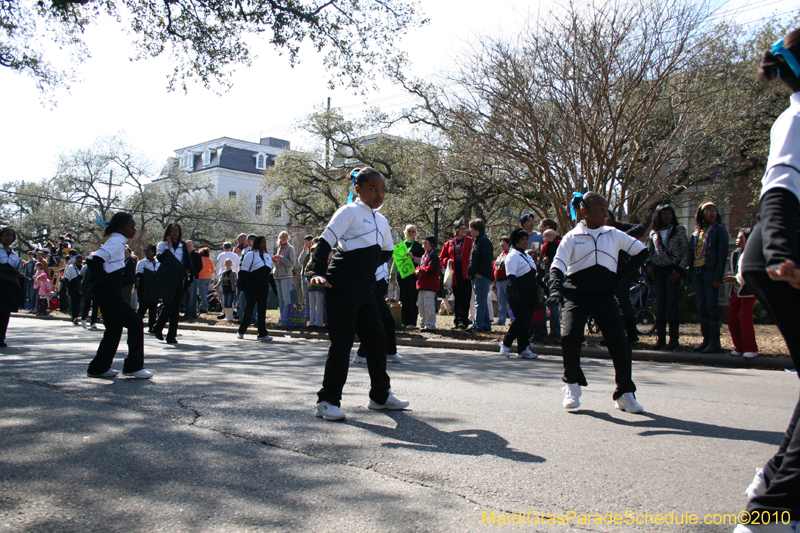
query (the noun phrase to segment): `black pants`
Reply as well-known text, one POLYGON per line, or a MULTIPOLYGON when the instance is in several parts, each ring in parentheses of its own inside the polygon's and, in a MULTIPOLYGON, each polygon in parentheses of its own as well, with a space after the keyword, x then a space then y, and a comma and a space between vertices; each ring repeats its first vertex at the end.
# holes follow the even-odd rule
MULTIPOLYGON (((800 290, 791 287, 788 283, 771 280, 765 270, 767 265, 775 269, 782 261, 791 260, 800 266, 800 206, 796 197, 789 190, 777 188, 769 191, 762 196, 759 209, 758 222, 751 234, 746 246, 743 273, 746 286, 755 294, 759 302, 770 312, 785 340, 795 367, 800 369, 800 305, 800 290)), ((764 466, 767 488, 765 493, 752 499, 746 507, 747 511, 772 513, 777 512, 779 520, 783 511, 789 511, 792 520, 800 520, 800 400, 799 400, 777 453, 764 466)))
POLYGON ((418 316, 417 298, 418 292, 416 286, 417 277, 413 274, 401 279, 399 272, 396 277, 399 290, 399 297, 402 307, 402 325, 416 325, 418 316))
POLYGON ((457 277, 457 285, 453 285, 452 289, 454 297, 453 309, 454 315, 454 324, 457 326, 468 326, 470 323, 469 318, 469 314, 472 289, 470 280, 457 277))
POLYGON ((112 363, 120 342, 123 328, 128 329, 128 355, 125 360, 122 373, 131 373, 143 369, 143 359, 144 337, 142 327, 142 320, 117 291, 104 288, 98 291, 98 304, 103 310, 105 330, 96 354, 86 371, 90 374, 101 374, 110 369, 112 363))
POLYGON ((5 340, 8 326, 10 318, 11 311, 0 311, 0 342, 3 342, 5 340))
POLYGON ((157 319, 158 311, 158 301, 147 301, 139 299, 139 304, 138 313, 139 317, 143 319, 146 313, 148 316, 148 331, 152 332, 157 319))
POLYGON ((255 307, 257 309, 257 322, 258 336, 263 337, 268 335, 266 324, 266 315, 267 303, 269 291, 269 286, 251 291, 246 291, 246 306, 243 314, 240 314, 240 325, 237 331, 244 336, 251 321, 255 307))
POLYGON ((658 323, 676 322, 680 320, 679 301, 680 278, 675 282, 671 282, 667 279, 676 270, 671 266, 661 266, 653 265, 655 297, 657 302, 656 317, 658 323))
POLYGON ((386 344, 385 333, 372 284, 361 283, 358 287, 336 288, 326 289, 325 300, 328 317, 329 336, 331 340, 322 387, 318 393, 318 399, 340 407, 342 391, 347 379, 350 360, 349 356, 357 332, 366 357, 371 386, 368 397, 380 404, 384 404, 388 398, 390 386, 390 379, 386 372, 386 344))
MULTIPOLYGON (((376 282, 374 291, 378 308, 383 326, 386 339, 386 354, 396 354, 397 352, 395 329, 395 320, 385 299, 388 289, 388 280, 380 280, 376 282)), ((361 357, 366 357, 366 352, 362 350, 361 345, 359 346, 358 355, 361 357)))
POLYGON ((169 322, 167 340, 177 340, 177 333, 180 309, 182 300, 183 290, 183 283, 180 283, 175 289, 173 296, 170 301, 164 303, 158 318, 153 328, 153 332, 159 334, 161 333, 165 325, 169 322))
POLYGON ((636 312, 630 300, 631 277, 627 277, 626 279, 616 285, 614 289, 614 294, 618 302, 619 308, 622 312, 623 318, 627 320, 634 318, 636 312))
POLYGON ((519 352, 521 352, 528 348, 531 335, 532 315, 538 304, 536 290, 534 286, 532 291, 526 291, 520 295, 519 299, 515 301, 510 297, 510 290, 505 293, 514 316, 514 319, 511 324, 508 331, 503 340, 504 347, 511 347, 516 338, 519 352))
POLYGON ((614 364, 615 372, 616 389, 613 394, 614 401, 626 392, 635 392, 636 388, 632 380, 632 349, 626 338, 623 323, 613 294, 588 296, 571 294, 565 294, 562 316, 562 355, 565 372, 562 380, 566 383, 577 383, 583 386, 588 386, 580 365, 580 356, 581 346, 584 339, 584 331, 589 314, 594 318, 600 329, 614 364))
POLYGON ((81 311, 82 297, 78 288, 73 289, 68 287, 68 293, 70 305, 70 310, 72 321, 81 316, 81 311))
POLYGON ((81 318, 85 321, 89 316, 91 311, 91 317, 90 324, 94 324, 97 322, 98 314, 98 305, 97 301, 93 298, 91 293, 83 294, 82 301, 82 307, 81 318))

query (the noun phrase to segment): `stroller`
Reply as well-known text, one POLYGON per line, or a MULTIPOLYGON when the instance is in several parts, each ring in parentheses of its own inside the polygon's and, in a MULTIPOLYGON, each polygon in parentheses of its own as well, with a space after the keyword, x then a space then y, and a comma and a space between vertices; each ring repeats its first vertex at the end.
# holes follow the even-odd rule
MULTIPOLYGON (((655 302, 655 292, 652 283, 645 274, 639 277, 631 286, 629 293, 630 300, 635 310, 636 328, 639 333, 645 335, 650 335, 655 331, 656 323, 656 316, 653 310, 653 306, 655 302)), ((592 333, 599 333, 599 328, 591 315, 587 322, 588 331, 592 333)))

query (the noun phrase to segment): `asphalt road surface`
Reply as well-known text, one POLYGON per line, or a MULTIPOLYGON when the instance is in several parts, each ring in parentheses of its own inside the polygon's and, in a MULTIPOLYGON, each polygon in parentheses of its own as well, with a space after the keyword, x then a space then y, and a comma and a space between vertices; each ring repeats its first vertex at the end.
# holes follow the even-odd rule
POLYGON ((301 531, 327 532, 620 531, 699 532, 733 531, 733 526, 701 523, 727 520, 743 509, 753 472, 776 451, 798 396, 799 384, 796 373, 634 362, 633 375, 645 413, 638 416, 614 410, 611 361, 583 359, 589 387, 584 388, 581 408, 570 412, 561 408, 561 360, 556 355, 530 360, 505 359, 494 353, 401 348, 405 362, 388 366, 396 396, 412 401, 408 411, 369 411, 367 366, 352 364, 342 404, 348 418, 343 422, 325 422, 312 414, 328 348, 327 342, 278 337, 270 343, 236 339, 234 334, 184 331, 175 347, 146 336, 146 368, 156 373, 152 380, 86 378, 85 371, 102 334, 61 322, 12 317, 6 347, 0 350, 0 530, 33 532, 238 532, 301 531))

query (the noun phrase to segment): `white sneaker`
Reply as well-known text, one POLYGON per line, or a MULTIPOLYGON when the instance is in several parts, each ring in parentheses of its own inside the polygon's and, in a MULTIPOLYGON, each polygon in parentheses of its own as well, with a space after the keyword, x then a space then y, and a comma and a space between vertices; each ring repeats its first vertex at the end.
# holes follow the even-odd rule
POLYGON ((377 404, 374 400, 370 399, 369 403, 368 408, 374 410, 381 410, 385 409, 394 410, 399 410, 407 408, 410 405, 409 401, 399 399, 394 396, 390 391, 388 398, 384 404, 377 404))
POLYGON ((763 468, 755 468, 755 475, 752 482, 746 489, 745 494, 751 499, 758 495, 763 494, 766 490, 766 481, 763 468))
POLYGON ((240 339, 244 339, 244 335, 241 333, 237 332, 237 338, 240 339))
POLYGON ((368 360, 364 357, 360 357, 357 353, 355 353, 352 358, 352 362, 362 364, 366 364, 368 360))
POLYGON ((510 357, 511 353, 510 351, 510 347, 506 347, 502 341, 499 342, 500 350, 500 355, 505 356, 506 358, 510 357))
POLYGON ((89 326, 90 331, 91 330, 97 330, 99 329, 96 323, 94 323, 89 326))
POLYGON ((89 374, 87 371, 87 375, 88 377, 97 378, 112 378, 116 377, 119 373, 119 372, 113 369, 110 369, 105 372, 101 374, 89 374))
POLYGON ((760 354, 757 352, 745 352, 743 355, 744 358, 748 358, 748 359, 757 357, 760 354))
POLYGON ((755 525, 748 525, 740 524, 734 529, 733 533, 796 533, 800 532, 800 521, 790 521, 786 523, 755 525))
POLYGON ((261 337, 257 337, 257 340, 260 341, 265 342, 274 340, 273 339, 273 337, 272 337, 268 335, 261 337))
POLYGON ((404 358, 398 354, 394 353, 396 354, 387 354, 387 362, 390 362, 394 363, 401 362, 404 358))
POLYGON ((730 352, 730 355, 737 356, 742 356, 743 354, 743 352, 740 352, 736 350, 734 350, 730 352))
POLYGON ((75 326, 79 326, 80 324, 80 319, 78 318, 76 318, 72 321, 75 326))
POLYGON ((346 418, 344 411, 339 407, 332 404, 326 401, 317 402, 315 409, 315 416, 329 421, 342 420, 346 418))
POLYGON ((139 369, 141 370, 131 373, 123 373, 123 375, 133 377, 139 379, 149 379, 153 377, 153 373, 148 371, 145 369, 139 369))
POLYGON ((643 413, 644 409, 638 402, 633 394, 629 392, 625 393, 615 401, 615 408, 629 413, 634 413, 636 414, 643 413))
POLYGON ((85 328, 87 327, 87 324, 85 319, 82 319, 80 323, 81 326, 85 328))
POLYGON ((560 389, 565 392, 565 396, 562 402, 562 406, 567 409, 574 409, 580 406, 579 398, 582 393, 581 387, 577 382, 572 384, 566 384, 560 389))
POLYGON ((534 359, 538 357, 538 354, 537 354, 533 352, 528 348, 527 348, 522 352, 518 353, 516 357, 519 359, 534 359))

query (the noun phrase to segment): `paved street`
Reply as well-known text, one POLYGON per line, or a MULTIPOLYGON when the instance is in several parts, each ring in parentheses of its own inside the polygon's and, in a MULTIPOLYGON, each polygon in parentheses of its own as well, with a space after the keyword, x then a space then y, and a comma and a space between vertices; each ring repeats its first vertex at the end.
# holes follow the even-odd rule
POLYGON ((561 408, 561 357, 545 355, 534 361, 501 358, 495 353, 400 348, 406 362, 389 366, 395 395, 411 401, 411 409, 399 413, 367 410, 368 377, 365 365, 352 365, 342 405, 349 418, 341 424, 315 418, 312 411, 322 374, 328 342, 277 337, 272 343, 257 343, 253 334, 241 342, 232 334, 184 331, 176 347, 146 337, 146 368, 156 373, 152 381, 127 379, 94 380, 84 374, 102 334, 61 322, 12 317, 6 349, 0 350, 0 527, 8 531, 96 532, 413 531, 732 531, 732 526, 696 525, 483 525, 483 518, 517 513, 682 514, 737 513, 745 506, 744 489, 781 440, 800 389, 795 373, 634 362, 633 373, 646 414, 625 414, 613 408, 613 369, 609 360, 583 360, 590 386, 584 389, 581 408, 571 413, 561 408))

